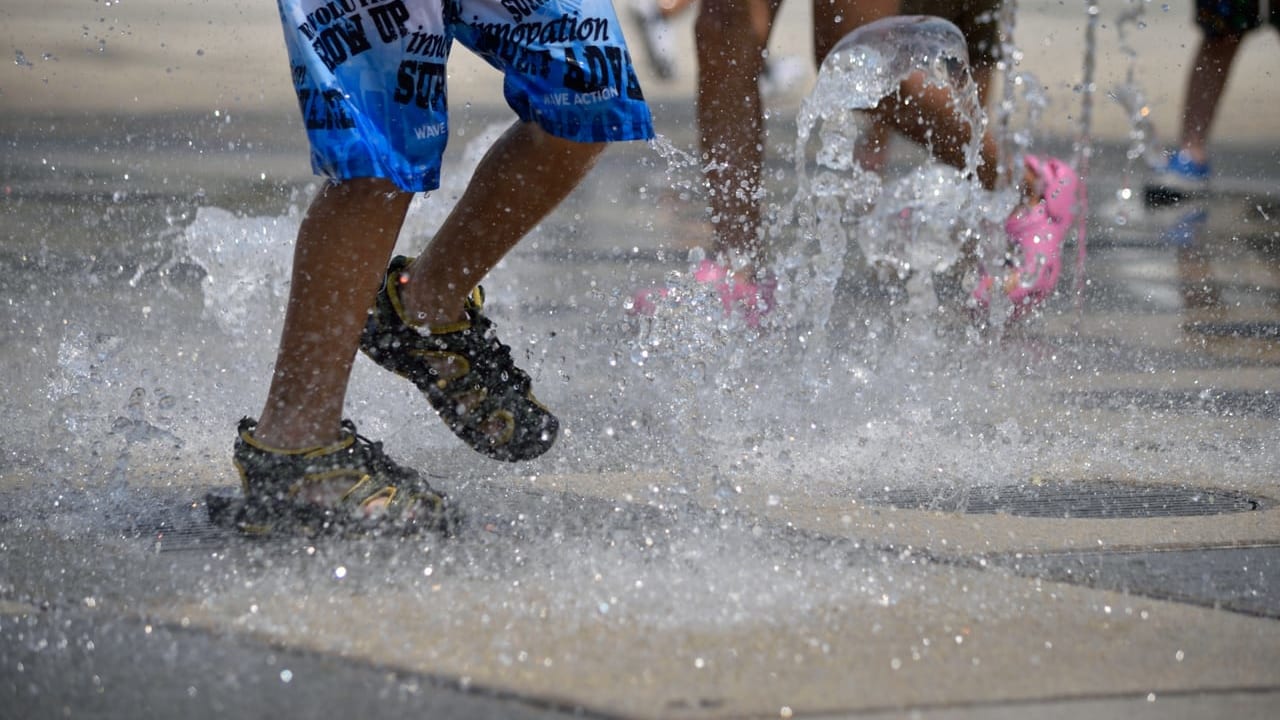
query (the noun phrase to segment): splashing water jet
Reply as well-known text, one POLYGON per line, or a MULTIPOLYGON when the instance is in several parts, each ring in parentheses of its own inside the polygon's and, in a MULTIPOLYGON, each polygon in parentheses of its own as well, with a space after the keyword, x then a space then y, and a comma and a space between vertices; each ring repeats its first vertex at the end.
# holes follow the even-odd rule
POLYGON ((999 226, 1016 201, 1011 192, 987 194, 976 181, 982 138, 988 122, 969 70, 964 35, 952 23, 929 15, 885 18, 856 29, 837 44, 822 65, 814 89, 798 110, 795 154, 797 189, 793 200, 770 232, 775 246, 790 246, 778 261, 787 280, 780 305, 809 329, 808 350, 827 353, 832 336, 879 340, 883 334, 898 335, 911 320, 937 311, 930 292, 920 292, 929 281, 916 271, 923 266, 939 271, 954 264, 964 251, 994 262, 1005 252, 999 226), (854 158, 859 132, 859 111, 873 110, 911 79, 919 79, 925 88, 945 88, 953 99, 953 109, 972 130, 963 150, 964 164, 960 170, 928 163, 891 182, 857 165, 854 158), (878 298, 882 307, 870 316, 853 306, 873 304, 878 298), (858 275, 870 275, 869 289, 857 290, 858 275))

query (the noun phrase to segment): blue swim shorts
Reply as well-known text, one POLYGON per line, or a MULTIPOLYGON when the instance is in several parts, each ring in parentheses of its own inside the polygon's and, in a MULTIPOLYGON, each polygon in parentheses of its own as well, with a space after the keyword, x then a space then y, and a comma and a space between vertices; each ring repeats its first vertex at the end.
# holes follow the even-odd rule
POLYGON ((338 180, 366 177, 388 178, 405 191, 428 191, 439 187, 441 160, 449 135, 446 95, 446 63, 455 38, 504 74, 504 97, 521 120, 535 123, 555 136, 584 143, 652 139, 653 123, 610 0, 278 0, 294 83, 311 146, 314 172, 338 180))

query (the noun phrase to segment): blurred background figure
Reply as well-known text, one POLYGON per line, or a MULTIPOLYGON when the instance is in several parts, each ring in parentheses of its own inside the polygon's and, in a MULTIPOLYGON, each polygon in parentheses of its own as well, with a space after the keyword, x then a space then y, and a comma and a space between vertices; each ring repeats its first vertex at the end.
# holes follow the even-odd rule
POLYGON ((1157 168, 1146 189, 1147 204, 1158 205, 1176 202, 1185 196, 1201 195, 1208 190, 1211 173, 1207 144, 1213 122, 1226 87, 1231 68, 1245 35, 1267 23, 1280 29, 1280 2, 1263 3, 1259 0, 1196 0, 1195 21, 1201 32, 1201 40, 1188 71, 1178 148, 1170 151, 1163 165, 1157 168))
POLYGON ((677 17, 694 4, 695 0, 629 0, 629 13, 640 30, 640 45, 653 72, 659 79, 670 80, 676 76, 677 55, 674 22, 677 17))
MULTIPOLYGON (((705 259, 694 269, 693 280, 716 288, 727 312, 741 312, 749 326, 755 326, 772 309, 775 281, 768 269, 768 251, 761 231, 762 173, 766 144, 760 80, 766 62, 768 37, 784 0, 754 0, 751 8, 736 0, 701 0, 695 27, 698 67, 696 111, 714 239, 705 259), (763 33, 754 7, 761 3, 767 11, 763 33)), ((1004 173, 1025 198, 1006 223, 1011 259, 1006 268, 981 269, 977 288, 965 288, 965 305, 974 305, 985 314, 993 292, 1005 292, 1013 302, 1016 317, 1046 299, 1055 288, 1061 267, 1061 248, 1074 218, 1078 180, 1075 170, 1056 158, 1026 156, 1023 168, 1002 168, 998 144, 990 132, 978 137, 948 88, 928 86, 920 73, 905 79, 898 93, 885 97, 870 115, 879 137, 864 145, 861 159, 873 167, 884 162, 884 149, 889 127, 928 148, 938 161, 963 169, 970 141, 980 142, 980 159, 975 178, 987 190, 995 189, 1004 173)), ((901 13, 901 0, 815 0, 812 4, 813 59, 817 67, 846 35, 863 26, 901 13)), ((957 0, 928 4, 929 15, 956 14, 982 38, 979 57, 992 58, 998 47, 997 0, 957 0)), ((653 314, 659 288, 638 291, 632 304, 637 315, 653 314)), ((982 83, 989 86, 992 60, 985 58, 982 83)))
MULTIPOLYGON (((640 45, 655 76, 662 80, 671 80, 678 76, 679 50, 675 41, 677 29, 675 25, 677 19, 694 5, 697 0, 630 0, 630 15, 640 30, 640 45)), ((769 57, 766 60, 759 79, 760 91, 765 98, 777 97, 792 89, 807 76, 807 65, 803 59, 792 56, 769 57)), ((767 43, 772 22, 768 0, 743 0, 750 14, 752 27, 762 45, 767 43)))

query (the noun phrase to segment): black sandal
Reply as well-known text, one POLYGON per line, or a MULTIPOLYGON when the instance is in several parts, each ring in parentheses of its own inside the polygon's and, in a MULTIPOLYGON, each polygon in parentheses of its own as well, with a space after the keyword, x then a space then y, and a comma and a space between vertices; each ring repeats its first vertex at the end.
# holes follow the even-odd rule
POLYGON ((451 326, 431 327, 426 333, 405 320, 397 287, 411 260, 400 255, 393 260, 361 338, 361 351, 381 366, 413 381, 453 432, 475 450, 498 460, 515 461, 532 459, 546 452, 554 444, 558 431, 558 419, 533 396, 530 377, 514 364, 509 347, 497 340, 491 321, 482 313, 483 289, 476 287, 465 305, 466 320, 451 326))
POLYGON ((256 441, 251 434, 257 422, 246 417, 240 421, 233 459, 241 477, 243 497, 213 492, 206 497, 210 521, 217 525, 233 527, 250 536, 292 535, 410 535, 426 529, 449 534, 459 522, 456 510, 414 470, 396 464, 382 451, 382 444, 359 435, 351 421, 343 421, 343 438, 333 445, 294 451, 269 448, 256 441), (313 495, 337 495, 335 501, 313 495), (371 509, 373 503, 383 503, 379 508, 371 509))

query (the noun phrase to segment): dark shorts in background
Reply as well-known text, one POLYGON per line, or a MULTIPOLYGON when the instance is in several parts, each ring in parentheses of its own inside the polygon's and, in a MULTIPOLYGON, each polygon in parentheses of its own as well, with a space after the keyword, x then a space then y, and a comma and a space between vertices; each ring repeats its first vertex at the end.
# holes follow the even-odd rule
MULTIPOLYGON (((1261 27, 1264 21, 1260 0, 1196 0, 1195 21, 1207 37, 1222 37, 1242 34, 1261 27)), ((1280 28, 1280 0, 1272 0, 1268 3, 1270 7, 1265 20, 1275 27, 1280 28)))
POLYGON ((900 13, 906 15, 929 15, 945 19, 956 25, 966 38, 971 67, 994 64, 1000 58, 999 17, 1002 0, 901 0, 900 13))
POLYGON ((338 180, 367 177, 387 178, 406 191, 429 191, 439 186, 441 160, 449 136, 445 66, 455 40, 478 54, 504 75, 504 98, 520 119, 534 123, 555 136, 581 142, 605 142, 653 138, 652 121, 610 0, 278 0, 295 86, 311 146, 314 172, 338 180))

